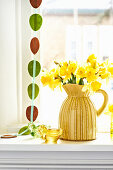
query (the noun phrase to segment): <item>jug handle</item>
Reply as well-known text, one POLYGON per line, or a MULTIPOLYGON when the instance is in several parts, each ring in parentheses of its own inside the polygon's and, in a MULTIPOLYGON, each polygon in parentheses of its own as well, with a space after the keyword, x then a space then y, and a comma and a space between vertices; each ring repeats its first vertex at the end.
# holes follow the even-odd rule
POLYGON ((102 105, 97 112, 97 116, 100 116, 103 111, 105 108, 108 102, 108 95, 104 90, 100 89, 95 93, 102 93, 102 94, 104 97, 104 101, 102 105))

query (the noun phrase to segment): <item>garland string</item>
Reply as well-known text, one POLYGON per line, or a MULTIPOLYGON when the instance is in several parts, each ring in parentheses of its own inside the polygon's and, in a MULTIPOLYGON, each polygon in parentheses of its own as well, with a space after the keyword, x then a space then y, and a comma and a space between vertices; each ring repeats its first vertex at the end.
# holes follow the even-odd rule
POLYGON ((34 60, 33 63, 33 75, 32 88, 32 99, 31 112, 31 123, 33 123, 33 113, 34 105, 34 101, 35 87, 35 79, 36 65, 36 60, 34 60))

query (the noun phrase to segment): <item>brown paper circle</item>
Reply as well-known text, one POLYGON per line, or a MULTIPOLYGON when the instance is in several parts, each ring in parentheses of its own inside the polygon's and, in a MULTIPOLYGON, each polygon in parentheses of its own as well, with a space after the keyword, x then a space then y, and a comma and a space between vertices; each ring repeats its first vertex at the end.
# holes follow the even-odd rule
POLYGON ((33 8, 37 8, 41 5, 42 1, 43 0, 30 0, 30 4, 31 4, 33 8))
MULTIPOLYGON (((31 120, 31 106, 28 106, 26 110, 26 116, 29 121, 31 120)), ((36 106, 34 106, 33 111, 33 122, 37 119, 38 115, 38 110, 36 106)))
POLYGON ((6 139, 12 138, 16 138, 18 136, 14 135, 4 135, 0 137, 6 139))
POLYGON ((39 41, 38 38, 34 37, 31 41, 30 44, 30 48, 32 52, 34 55, 38 52, 40 44, 39 45, 39 41))

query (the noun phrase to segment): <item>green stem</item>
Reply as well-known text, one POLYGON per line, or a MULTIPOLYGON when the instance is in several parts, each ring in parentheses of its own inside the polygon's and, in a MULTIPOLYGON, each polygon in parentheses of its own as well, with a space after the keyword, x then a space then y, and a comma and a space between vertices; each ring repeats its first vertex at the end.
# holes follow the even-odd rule
POLYGON ((84 83, 83 78, 80 78, 79 83, 79 85, 84 85, 84 83))
POLYGON ((73 73, 72 75, 72 84, 76 84, 76 75, 75 77, 73 73))
POLYGON ((58 75, 59 76, 54 78, 56 79, 60 78, 60 79, 63 84, 63 78, 62 77, 58 75))

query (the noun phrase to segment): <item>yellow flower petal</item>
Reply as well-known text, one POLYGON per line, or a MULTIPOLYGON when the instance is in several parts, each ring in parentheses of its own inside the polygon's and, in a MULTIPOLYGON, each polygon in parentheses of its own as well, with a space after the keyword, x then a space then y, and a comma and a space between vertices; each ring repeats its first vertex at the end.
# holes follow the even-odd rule
POLYGON ((74 74, 76 70, 77 66, 75 63, 71 63, 67 66, 69 67, 67 68, 69 73, 70 73, 74 74))
POLYGON ((98 91, 101 87, 101 83, 97 81, 95 81, 91 83, 91 87, 93 91, 98 91))
POLYGON ((111 116, 111 113, 108 111, 103 114, 110 116, 111 116))
POLYGON ((108 68, 108 72, 112 73, 111 74, 112 77, 113 75, 113 66, 109 66, 108 68))
POLYGON ((92 62, 92 61, 97 59, 94 54, 93 54, 89 56, 87 60, 87 62, 92 62))
POLYGON ((85 68, 83 67, 79 67, 77 70, 76 75, 80 78, 84 78, 85 76, 85 68))
POLYGON ((65 76, 67 72, 67 71, 66 67, 63 67, 63 65, 60 69, 60 76, 65 76))
POLYGON ((88 82, 90 82, 94 81, 98 78, 96 74, 96 70, 90 67, 86 67, 86 78, 88 82))
POLYGON ((113 104, 110 105, 110 103, 108 107, 109 112, 112 112, 113 114, 113 104))

